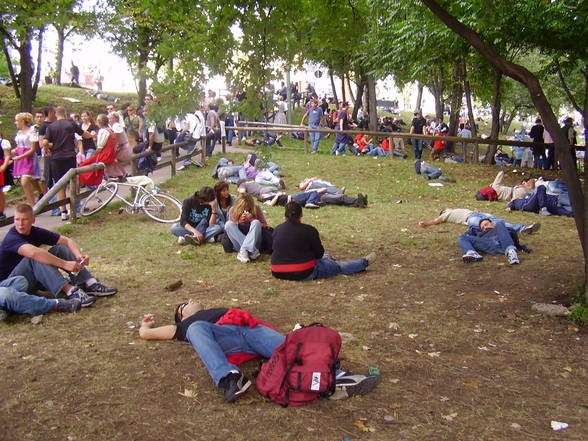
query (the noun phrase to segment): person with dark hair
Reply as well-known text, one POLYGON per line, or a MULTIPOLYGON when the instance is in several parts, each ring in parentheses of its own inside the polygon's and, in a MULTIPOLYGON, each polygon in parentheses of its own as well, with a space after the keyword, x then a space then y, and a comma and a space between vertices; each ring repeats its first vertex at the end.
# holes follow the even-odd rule
POLYGON ((271 261, 272 275, 277 278, 297 281, 321 279, 341 274, 347 275, 364 271, 376 260, 376 254, 372 252, 366 257, 349 261, 339 262, 326 254, 320 239, 317 229, 301 222, 302 214, 302 207, 297 202, 291 201, 286 204, 285 211, 286 221, 275 228, 273 235, 273 251, 271 261))
POLYGON ((505 254, 507 258, 508 263, 512 265, 520 263, 518 256, 517 251, 521 251, 530 252, 531 250, 519 244, 517 232, 505 226, 503 222, 494 222, 490 219, 482 219, 477 227, 470 227, 463 235, 459 236, 457 241, 463 253, 462 259, 465 263, 480 262, 483 258, 479 253, 481 252, 491 254, 505 254))
POLYGON ((225 224, 229 218, 228 214, 230 209, 233 205, 235 200, 235 196, 231 195, 229 189, 229 184, 224 181, 220 181, 215 184, 214 189, 216 197, 217 213, 217 224, 224 229, 225 224))
MULTIPOLYGON (((418 134, 422 135, 427 122, 423 117, 421 112, 415 112, 414 117, 411 123, 410 132, 412 134, 418 134)), ((422 155, 423 147, 423 139, 417 138, 412 138, 412 142, 414 153, 416 159, 420 159, 422 155)))
MULTIPOLYGON (((276 348, 284 342, 285 337, 270 325, 259 320, 247 311, 234 308, 219 308, 205 309, 196 301, 191 299, 176 306, 174 317, 175 324, 171 325, 157 326, 153 315, 149 314, 144 316, 139 329, 139 337, 146 340, 175 340, 189 342, 204 364, 215 385, 222 390, 225 402, 232 402, 247 391, 252 383, 243 373, 238 365, 259 357, 270 358, 276 348)), ((379 375, 356 375, 338 369, 336 375, 336 384, 337 390, 331 399, 339 399, 367 394, 379 384, 381 379, 379 375)))
MULTIPOLYGON (((86 267, 89 263, 89 256, 82 253, 79 247, 73 239, 33 225, 35 221, 32 207, 26 204, 20 204, 15 208, 14 225, 5 236, 0 246, 0 280, 21 276, 25 277, 30 291, 35 290, 39 285, 50 291, 55 298, 63 294, 69 299, 78 299, 83 307, 91 306, 96 300, 96 296, 108 296, 116 294, 117 290, 106 286, 99 281, 90 273, 86 267), (49 250, 41 248, 42 244, 52 246, 49 250), (68 277, 63 276, 59 270, 67 271, 68 277)), ((32 299, 20 297, 22 301, 26 302, 32 299)), ((20 311, 15 307, 11 308, 15 311, 20 311)), ((21 286, 17 291, 24 291, 21 286)))
POLYGON ((496 191, 497 195, 498 201, 510 201, 514 199, 522 198, 531 193, 532 193, 535 187, 535 179, 531 178, 523 180, 519 183, 513 186, 506 186, 501 184, 505 174, 504 171, 500 171, 493 182, 490 186, 496 191))
MULTIPOLYGON (((317 100, 313 100, 310 108, 306 112, 303 116, 301 121, 300 126, 303 126, 307 116, 309 121, 308 129, 319 129, 325 125, 324 112, 322 108, 318 106, 317 100)), ((319 132, 309 132, 309 136, 311 141, 312 149, 312 153, 318 153, 319 149, 319 146, 322 134, 319 132)))
POLYGON ((546 156, 545 155, 546 151, 543 138, 544 133, 545 129, 540 118, 537 118, 528 135, 532 139, 534 143, 539 143, 543 144, 539 146, 535 146, 531 148, 534 159, 534 168, 543 169, 545 165, 546 156))
POLYGON ((215 237, 222 233, 223 229, 217 223, 218 213, 217 208, 216 195, 213 188, 205 186, 183 201, 180 222, 173 225, 170 230, 178 239, 178 244, 183 245, 188 244, 199 245, 205 241, 212 243, 215 241, 215 237))

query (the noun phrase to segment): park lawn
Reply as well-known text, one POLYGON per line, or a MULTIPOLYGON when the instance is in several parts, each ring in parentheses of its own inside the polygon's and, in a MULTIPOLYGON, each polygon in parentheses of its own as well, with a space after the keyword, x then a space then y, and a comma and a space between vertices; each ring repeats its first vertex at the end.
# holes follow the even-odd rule
MULTIPOLYGON (((1 412, 3 439, 10 440, 205 440, 394 440, 469 440, 588 439, 586 384, 588 379, 587 334, 562 318, 547 318, 531 312, 531 302, 572 304, 583 274, 582 256, 573 219, 503 212, 504 204, 474 201, 475 190, 490 183, 499 168, 482 165, 443 164, 443 170, 459 182, 436 188, 415 173, 410 160, 303 155, 299 150, 272 150, 272 160, 287 166, 289 190, 303 177, 316 175, 329 179, 354 197, 359 190, 369 195, 369 208, 326 207, 316 211, 305 210, 303 221, 318 227, 325 247, 339 259, 352 259, 376 250, 379 259, 366 273, 303 283, 272 279, 268 255, 249 265, 238 262, 235 254, 225 254, 219 244, 179 247, 165 224, 109 209, 77 224, 64 226, 61 232, 74 238, 92 258, 91 268, 105 283, 119 287, 119 293, 75 314, 49 314, 35 327, 22 315, 0 324, 1 412), (149 342, 138 339, 137 326, 142 315, 153 312, 159 324, 170 324, 174 305, 187 298, 196 298, 206 307, 240 307, 287 333, 297 323, 321 322, 343 333, 342 367, 361 373, 374 366, 382 370, 382 385, 366 396, 337 402, 322 400, 308 407, 284 409, 265 400, 253 389, 233 404, 225 404, 191 346, 177 342, 149 342), (424 230, 418 227, 417 220, 435 218, 443 207, 474 207, 522 223, 543 222, 538 234, 521 238, 535 252, 521 255, 521 265, 507 266, 505 256, 487 256, 481 264, 464 265, 455 239, 466 227, 446 224, 424 230), (550 420, 567 422, 571 427, 558 435, 550 427, 550 420), (184 285, 175 292, 164 287, 181 279, 184 285)), ((210 167, 182 172, 161 187, 181 199, 204 185, 212 185, 210 167)), ((264 207, 271 226, 282 222, 283 207, 264 207)), ((258 364, 249 361, 243 370, 250 375, 258 364)), ((521 178, 508 172, 509 184, 521 178)), ((238 161, 243 155, 231 154, 238 161)))

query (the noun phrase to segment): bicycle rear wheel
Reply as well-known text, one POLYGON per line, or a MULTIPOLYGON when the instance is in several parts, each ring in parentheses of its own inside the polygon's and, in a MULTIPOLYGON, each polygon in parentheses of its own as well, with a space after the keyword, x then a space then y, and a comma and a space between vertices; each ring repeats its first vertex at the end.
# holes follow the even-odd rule
POLYGON ((114 182, 108 182, 107 184, 101 185, 84 200, 80 211, 82 216, 89 216, 99 211, 112 201, 118 190, 118 184, 114 182))
POLYGON ((159 222, 168 223, 178 222, 181 214, 181 204, 178 200, 171 196, 163 193, 159 193, 155 194, 147 194, 141 199, 140 204, 145 214, 151 218, 159 222))

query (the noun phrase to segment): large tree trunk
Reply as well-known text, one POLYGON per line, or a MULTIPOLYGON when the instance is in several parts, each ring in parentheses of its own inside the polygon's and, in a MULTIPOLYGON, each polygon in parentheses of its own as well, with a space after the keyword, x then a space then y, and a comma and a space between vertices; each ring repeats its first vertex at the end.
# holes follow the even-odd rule
MULTIPOLYGON (((567 186, 574 213, 575 222, 583 252, 585 273, 584 286, 584 297, 588 300, 588 240, 586 224, 588 223, 588 214, 586 208, 588 204, 588 186, 586 178, 583 189, 578 178, 577 170, 570 153, 570 146, 567 138, 561 130, 556 116, 551 105, 545 95, 537 77, 524 67, 511 62, 494 51, 491 46, 484 42, 476 32, 460 22, 453 16, 447 12, 433 0, 420 0, 451 29, 469 43, 488 61, 504 74, 525 85, 535 106, 539 113, 546 129, 552 137, 561 163, 564 180, 567 186)), ((585 72, 585 96, 584 111, 588 112, 588 72, 585 72)))
POLYGON ((346 95, 345 78, 346 73, 343 73, 341 77, 341 82, 342 96, 342 100, 343 102, 347 101, 346 95))
POLYGON ((18 48, 20 59, 20 72, 19 76, 20 96, 20 108, 21 112, 32 112, 32 105, 34 97, 33 95, 32 78, 32 71, 33 65, 31 55, 31 35, 29 32, 18 48))
POLYGON ((444 84, 443 73, 439 67, 431 76, 431 83, 429 88, 434 97, 435 103, 435 114, 436 118, 443 118, 444 104, 443 98, 444 88, 444 84))
POLYGON ((44 27, 39 32, 37 61, 35 72, 35 76, 32 88, 33 89, 32 93, 32 97, 33 101, 36 100, 37 93, 40 80, 41 68, 42 59, 43 45, 44 27))
MULTIPOLYGON (((458 128, 460 115, 463 99, 463 83, 464 77, 462 60, 455 60, 453 66, 453 80, 451 102, 451 110, 449 120, 449 127, 448 136, 456 136, 458 128)), ((448 151, 453 151, 454 142, 448 142, 447 147, 448 151)))
MULTIPOLYGON (((492 116, 491 126, 490 139, 497 139, 499 135, 500 129, 501 94, 502 76, 502 72, 496 70, 494 73, 494 82, 493 99, 491 105, 491 118, 492 116)), ((486 157, 484 162, 488 164, 494 164, 494 157, 497 150, 497 145, 493 144, 488 146, 486 157)))
POLYGON ((335 105, 338 106, 339 101, 338 98, 334 79, 333 72, 331 68, 329 68, 329 75, 332 89, 333 95, 335 101, 335 105))
POLYGON ((422 112, 422 101, 424 85, 419 82, 417 82, 417 95, 414 112, 422 112))
POLYGON ((378 119, 377 114, 377 108, 376 85, 376 81, 373 75, 368 75, 367 78, 368 102, 369 111, 369 123, 368 123, 370 131, 376 131, 378 119))
POLYGON ((354 95, 350 80, 349 76, 349 72, 346 76, 346 85, 349 91, 351 102, 352 100, 355 104, 356 99, 355 95, 354 95))
POLYGON ((147 92, 147 77, 146 73, 148 58, 148 54, 147 50, 139 52, 138 71, 138 77, 139 75, 138 84, 138 100, 139 106, 143 106, 145 96, 147 92))
POLYGON ((61 85, 61 80, 63 64, 63 59, 65 40, 65 29, 56 27, 57 35, 58 35, 57 44, 55 75, 54 81, 56 85, 61 85))
POLYGON ((471 89, 467 74, 467 66, 464 59, 463 63, 464 85, 464 90, 468 114, 468 118, 471 131, 473 137, 477 137, 477 126, 473 109, 471 95, 471 89))
POLYGON ((357 86, 357 88, 352 115, 352 120, 357 120, 357 117, 359 110, 363 105, 363 96, 366 83, 365 77, 361 73, 359 80, 360 80, 357 86))

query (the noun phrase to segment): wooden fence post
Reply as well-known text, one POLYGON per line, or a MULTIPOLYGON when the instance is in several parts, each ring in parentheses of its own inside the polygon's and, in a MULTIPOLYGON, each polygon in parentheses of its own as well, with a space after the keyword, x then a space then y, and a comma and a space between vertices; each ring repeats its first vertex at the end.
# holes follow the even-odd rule
POLYGON ((304 151, 306 155, 308 152, 308 134, 307 132, 303 132, 304 136, 304 151))
POLYGON ((176 149, 180 149, 179 148, 175 148, 171 150, 170 151, 171 155, 170 160, 170 165, 171 171, 170 169, 171 177, 174 177, 176 174, 176 162, 177 164, 176 157, 176 149))
POLYGON ((391 160, 393 158, 393 154, 395 149, 392 137, 388 137, 389 148, 389 152, 390 158, 391 160))
POLYGON ((474 160, 473 162, 477 164, 478 162, 479 164, 479 143, 476 142, 474 145, 474 160))
POLYGON ((222 136, 224 137, 221 137, 222 152, 223 154, 226 153, 226 137, 222 136))
POLYGON ((206 137, 202 137, 204 138, 200 138, 201 150, 201 162, 204 163, 205 163, 206 157, 206 137))
POLYGON ((70 181, 69 186, 70 211, 70 219, 74 221, 77 219, 77 206, 79 191, 79 186, 78 175, 74 175, 70 181))

